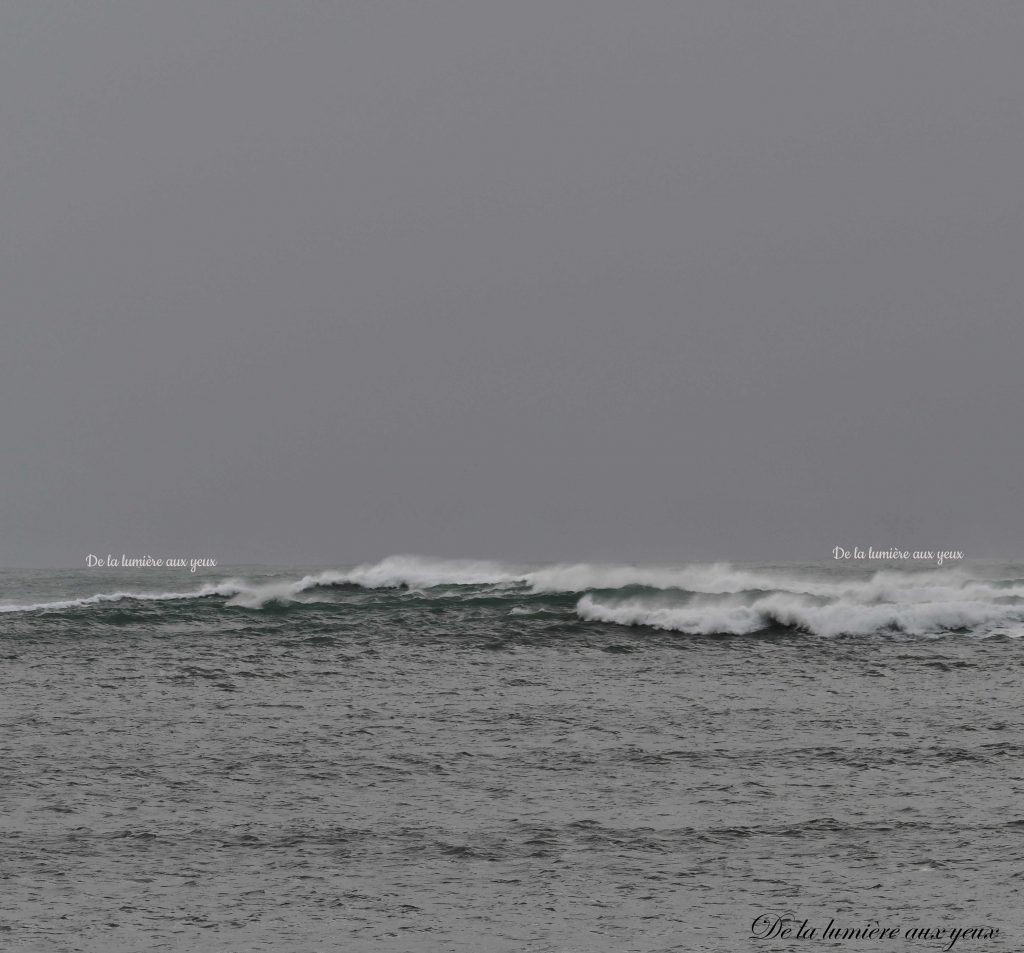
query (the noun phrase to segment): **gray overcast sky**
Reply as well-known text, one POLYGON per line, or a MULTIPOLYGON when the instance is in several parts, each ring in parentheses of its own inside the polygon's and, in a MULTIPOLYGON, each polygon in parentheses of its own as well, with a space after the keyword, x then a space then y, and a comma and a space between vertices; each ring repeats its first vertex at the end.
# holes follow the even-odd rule
POLYGON ((122 2, 14 0, 0 10, 0 563, 82 565, 88 552, 212 555, 224 561, 347 563, 397 552, 541 559, 826 558, 835 544, 965 549, 972 556, 1021 555, 1024 374, 1024 2, 621 2, 122 2))

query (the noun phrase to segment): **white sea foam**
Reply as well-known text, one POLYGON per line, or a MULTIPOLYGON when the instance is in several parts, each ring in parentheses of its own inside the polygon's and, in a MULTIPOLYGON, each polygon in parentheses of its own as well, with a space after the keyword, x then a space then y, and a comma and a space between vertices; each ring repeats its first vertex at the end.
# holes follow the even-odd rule
POLYGON ((328 572, 306 579, 306 585, 353 584, 369 588, 429 588, 464 585, 524 586, 536 593, 569 593, 637 587, 705 593, 730 594, 752 591, 783 592, 838 598, 854 597, 860 600, 888 600, 897 596, 914 600, 930 600, 969 586, 978 596, 1024 595, 1024 585, 1009 589, 997 589, 961 568, 946 570, 880 570, 870 575, 837 577, 816 570, 747 568, 726 563, 655 566, 576 563, 529 567, 509 565, 491 561, 445 560, 414 556, 392 556, 376 563, 362 565, 345 572, 328 572))
POLYGON ((1024 607, 974 598, 948 598, 917 601, 871 602, 842 597, 828 601, 790 593, 777 592, 747 601, 734 597, 718 599, 696 599, 675 603, 640 597, 626 599, 602 598, 590 593, 581 598, 576 612, 583 620, 642 626, 691 634, 748 634, 779 624, 822 636, 863 635, 894 630, 914 635, 936 634, 957 629, 966 629, 978 634, 1021 634, 1024 621, 1024 607))
POLYGON ((523 569, 491 561, 434 559, 409 555, 390 556, 377 563, 360 565, 346 573, 322 575, 334 577, 333 582, 348 582, 368 588, 393 588, 403 586, 414 588, 429 588, 448 585, 489 585, 512 584, 524 581, 525 575, 523 569))

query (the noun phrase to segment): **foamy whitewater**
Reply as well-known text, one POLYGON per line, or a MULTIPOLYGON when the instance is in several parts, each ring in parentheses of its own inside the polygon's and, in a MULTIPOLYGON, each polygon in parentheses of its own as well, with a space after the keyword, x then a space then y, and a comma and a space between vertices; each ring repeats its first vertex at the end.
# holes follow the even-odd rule
POLYGON ((956 949, 1017 950, 1024 942, 1019 895, 1022 657, 1024 565, 983 561, 942 566, 842 564, 533 565, 396 556, 360 565, 295 569, 6 571, 0 574, 0 794, 5 822, 0 860, 0 945, 4 950, 503 951, 731 951, 749 945, 754 918, 775 909, 858 927, 866 922, 999 927, 999 938, 956 949))

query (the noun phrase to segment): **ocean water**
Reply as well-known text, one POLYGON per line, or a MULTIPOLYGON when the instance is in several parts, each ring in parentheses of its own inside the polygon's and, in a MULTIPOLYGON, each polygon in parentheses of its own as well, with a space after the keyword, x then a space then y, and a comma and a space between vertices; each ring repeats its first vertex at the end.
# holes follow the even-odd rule
POLYGON ((958 937, 953 950, 1024 950, 1024 640, 1024 566, 994 563, 915 567, 852 565, 523 566, 397 557, 350 569, 6 571, 0 574, 0 949, 15 951, 430 951, 570 953, 841 949, 944 950, 950 939, 903 939, 910 928, 999 931, 958 937), (755 920, 786 914, 820 932, 812 939, 754 937, 755 920), (830 919, 840 928, 898 927, 900 940, 821 940, 830 919))

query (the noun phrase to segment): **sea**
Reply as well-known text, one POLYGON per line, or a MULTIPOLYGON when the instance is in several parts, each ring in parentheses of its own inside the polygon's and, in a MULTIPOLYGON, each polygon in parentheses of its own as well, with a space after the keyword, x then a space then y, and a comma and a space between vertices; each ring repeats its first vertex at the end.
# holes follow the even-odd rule
POLYGON ((1024 564, 964 561, 940 566, 833 561, 818 564, 532 565, 396 556, 356 566, 11 570, 0 572, 0 950, 111 953, 150 951, 317 953, 630 953, 782 950, 1021 951, 1024 943, 1024 564))

